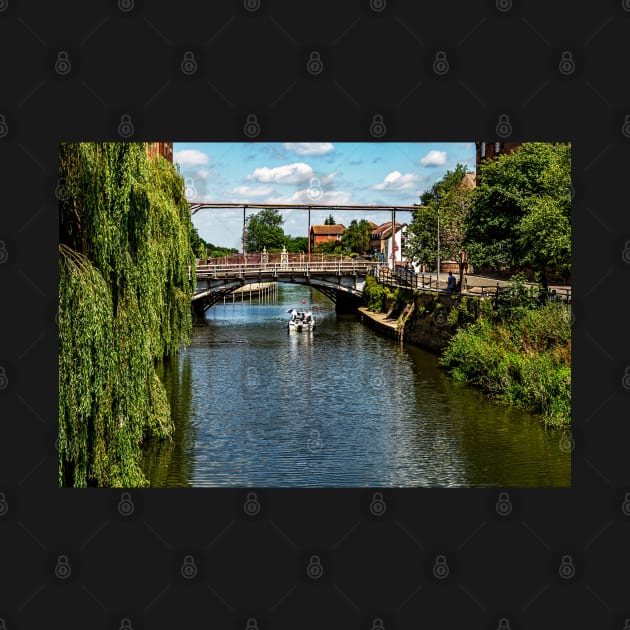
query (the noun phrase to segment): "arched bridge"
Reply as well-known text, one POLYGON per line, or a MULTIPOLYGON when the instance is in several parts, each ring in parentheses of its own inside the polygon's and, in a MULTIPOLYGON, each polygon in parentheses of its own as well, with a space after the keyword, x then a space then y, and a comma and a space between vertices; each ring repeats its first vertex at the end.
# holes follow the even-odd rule
POLYGON ((311 286, 317 289, 335 302, 337 312, 352 312, 360 303, 366 278, 378 264, 364 261, 313 261, 311 262, 296 262, 225 265, 198 265, 196 269, 197 287, 192 299, 193 310, 199 315, 237 288, 247 284, 265 282, 278 282, 297 283, 311 286))

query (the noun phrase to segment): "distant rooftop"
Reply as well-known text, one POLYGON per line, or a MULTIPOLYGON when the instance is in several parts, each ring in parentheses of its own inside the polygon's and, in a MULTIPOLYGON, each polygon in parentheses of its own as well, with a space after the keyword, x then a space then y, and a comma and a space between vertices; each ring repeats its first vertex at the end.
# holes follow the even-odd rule
POLYGON ((312 225, 311 228, 313 234, 326 235, 335 234, 333 235, 343 234, 347 228, 342 224, 336 224, 332 225, 312 225))

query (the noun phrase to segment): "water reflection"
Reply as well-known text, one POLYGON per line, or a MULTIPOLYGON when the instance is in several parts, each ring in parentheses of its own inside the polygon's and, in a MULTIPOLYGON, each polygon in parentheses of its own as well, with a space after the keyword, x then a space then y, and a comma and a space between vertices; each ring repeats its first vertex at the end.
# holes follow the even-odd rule
POLYGON ((522 411, 493 404, 475 390, 453 382, 439 369, 435 355, 375 334, 353 316, 336 316, 332 302, 300 285, 281 285, 276 302, 216 305, 207 312, 205 325, 194 327, 192 344, 179 359, 163 365, 163 377, 178 429, 174 444, 150 445, 145 456, 145 471, 154 486, 395 486, 570 486, 570 456, 559 448, 560 432, 545 430, 536 418, 522 411), (287 333, 287 308, 300 305, 302 298, 312 305, 318 326, 312 333, 287 333))

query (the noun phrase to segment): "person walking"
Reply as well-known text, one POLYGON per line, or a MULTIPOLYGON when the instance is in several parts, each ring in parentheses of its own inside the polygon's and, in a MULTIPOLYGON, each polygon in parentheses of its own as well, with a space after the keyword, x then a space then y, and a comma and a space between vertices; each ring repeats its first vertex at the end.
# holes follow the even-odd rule
POLYGON ((447 284, 447 293, 452 294, 455 290, 456 280, 452 273, 452 271, 449 271, 448 275, 447 284))

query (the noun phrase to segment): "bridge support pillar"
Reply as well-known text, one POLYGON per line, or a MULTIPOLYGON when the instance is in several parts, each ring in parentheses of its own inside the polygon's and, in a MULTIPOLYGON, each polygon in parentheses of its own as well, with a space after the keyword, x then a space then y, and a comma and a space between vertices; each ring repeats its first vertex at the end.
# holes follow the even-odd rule
POLYGON ((194 316, 203 319, 204 317, 204 307, 203 300, 199 299, 200 300, 195 300, 191 302, 192 311, 194 316))
POLYGON ((356 312, 358 307, 362 305, 361 299, 351 294, 349 294, 343 291, 336 291, 335 310, 337 314, 352 314, 356 312))

